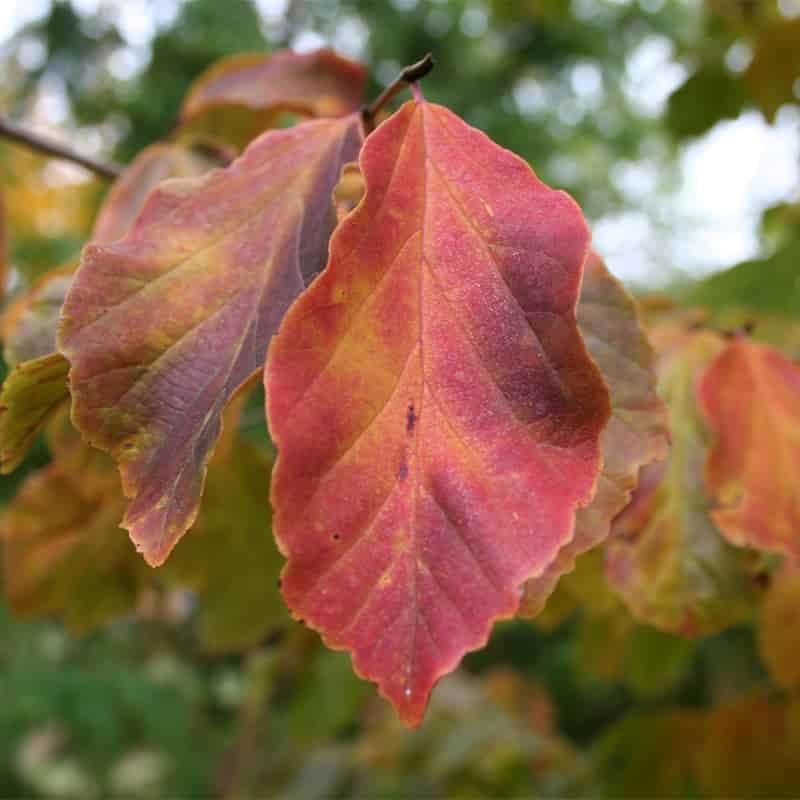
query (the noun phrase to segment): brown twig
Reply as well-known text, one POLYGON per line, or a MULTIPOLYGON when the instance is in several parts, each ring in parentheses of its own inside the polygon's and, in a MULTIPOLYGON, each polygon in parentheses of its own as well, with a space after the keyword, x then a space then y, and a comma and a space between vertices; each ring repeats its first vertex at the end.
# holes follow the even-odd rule
POLYGON ((421 59, 415 63, 404 67, 399 76, 381 92, 379 96, 370 104, 363 107, 361 112, 365 127, 369 133, 374 127, 375 117, 383 107, 401 91, 408 86, 424 78, 433 68, 435 63, 432 54, 428 53, 421 59))
POLYGON ((33 133, 22 127, 0 116, 0 136, 24 145, 31 149, 47 155, 77 164, 94 173, 104 178, 115 179, 121 174, 123 168, 119 165, 112 162, 105 163, 78 153, 66 146, 33 133))

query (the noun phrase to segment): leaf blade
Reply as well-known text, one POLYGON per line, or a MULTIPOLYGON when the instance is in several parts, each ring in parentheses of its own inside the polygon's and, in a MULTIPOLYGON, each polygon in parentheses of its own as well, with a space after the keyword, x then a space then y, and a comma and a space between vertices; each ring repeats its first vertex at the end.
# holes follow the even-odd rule
POLYGON ((646 465, 666 458, 669 446, 666 407, 656 392, 653 350, 640 324, 635 302, 619 281, 612 276, 596 253, 591 251, 585 267, 577 311, 578 324, 590 354, 603 375, 610 390, 612 415, 602 435, 603 466, 594 498, 589 505, 577 511, 573 539, 561 548, 557 557, 541 575, 527 582, 520 610, 520 616, 532 617, 540 613, 561 576, 574 568, 577 557, 605 540, 609 535, 612 519, 627 505, 636 486, 640 469, 646 465))
POLYGON ((261 136, 230 166, 195 179, 167 182, 151 195, 127 236, 110 246, 88 247, 61 316, 60 347, 72 364, 73 420, 91 443, 111 453, 120 468, 125 494, 131 499, 123 523, 150 564, 159 565, 195 519, 207 464, 221 428, 220 416, 227 402, 263 365, 266 346, 286 308, 322 264, 333 219, 331 196, 342 163, 352 160, 360 144, 360 120, 354 115, 348 118, 314 121, 261 136))
POLYGON ((697 383, 698 400, 714 437, 706 465, 706 488, 715 505, 711 512, 714 521, 732 543, 783 553, 800 560, 800 509, 798 505, 796 484, 800 469, 800 368, 772 347, 737 336, 707 367, 697 383))
POLYGON ((571 533, 574 508, 592 493, 598 467, 598 436, 609 412, 606 387, 584 349, 573 314, 589 234, 572 199, 541 184, 526 164, 441 107, 410 102, 369 136, 359 160, 367 188, 363 201, 342 222, 332 240, 328 268, 292 308, 271 347, 266 375, 269 422, 279 453, 272 489, 275 534, 288 562, 283 574, 283 594, 294 614, 319 631, 330 648, 351 650, 356 672, 376 682, 407 725, 419 724, 432 686, 470 650, 484 645, 494 620, 516 612, 521 582, 546 564, 571 533), (548 480, 558 487, 553 498, 542 487, 548 480))

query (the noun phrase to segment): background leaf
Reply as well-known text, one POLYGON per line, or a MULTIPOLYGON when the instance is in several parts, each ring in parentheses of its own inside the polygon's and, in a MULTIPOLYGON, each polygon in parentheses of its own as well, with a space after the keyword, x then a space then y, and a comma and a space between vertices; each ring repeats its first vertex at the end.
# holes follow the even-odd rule
POLYGON ((634 301, 619 282, 610 274, 600 258, 592 251, 585 266, 577 312, 578 325, 590 354, 609 386, 612 414, 601 438, 603 464, 592 503, 577 511, 573 539, 561 548, 556 558, 542 574, 526 583, 519 613, 523 616, 534 616, 540 612, 561 575, 572 570, 577 556, 604 541, 609 533, 612 519, 628 504, 642 466, 667 456, 669 439, 666 408, 655 391, 654 353, 640 324, 634 301))
POLYGON ((784 553, 800 560, 800 502, 797 495, 800 478, 800 368, 775 349, 738 336, 704 370, 698 384, 698 400, 713 435, 713 440, 706 467, 705 481, 706 491, 714 506, 710 512, 714 522, 728 539, 735 544, 784 553))

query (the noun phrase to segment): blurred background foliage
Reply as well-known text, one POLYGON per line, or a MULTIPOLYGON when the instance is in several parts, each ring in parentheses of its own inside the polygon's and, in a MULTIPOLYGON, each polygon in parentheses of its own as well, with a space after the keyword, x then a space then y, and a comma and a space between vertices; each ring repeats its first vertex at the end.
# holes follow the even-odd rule
MULTIPOLYGON (((218 621, 238 612, 219 603, 237 580, 226 564, 199 575, 192 565, 204 556, 190 549, 174 569, 187 571, 194 592, 155 591, 134 619, 123 619, 72 638, 57 621, 16 622, 0 606, 0 797, 335 797, 796 796, 800 790, 798 675, 782 637, 798 636, 798 581, 786 579, 751 619, 705 640, 691 641, 636 623, 602 578, 601 558, 583 558, 535 622, 501 623, 486 650, 470 655, 461 671, 439 685, 422 730, 405 732, 370 687, 353 676, 347 657, 322 649, 316 637, 281 613, 273 578, 235 593, 242 628, 220 633, 218 621)), ((424 52, 433 51, 438 61, 423 90, 529 160, 543 179, 574 194, 594 224, 598 248, 641 290, 664 289, 679 303, 699 303, 724 326, 757 320, 766 339, 796 340, 800 305, 800 194, 795 163, 777 193, 758 195, 747 208, 762 219, 755 244, 738 265, 717 252, 713 276, 698 275, 702 258, 680 237, 687 221, 675 207, 686 149, 732 120, 757 120, 785 131, 800 153, 800 7, 795 0, 518 0, 308 0, 43 0, 15 13, 24 21, 0 47, 0 110, 96 155, 128 162, 148 144, 171 134, 185 89, 207 66, 225 54, 290 46, 307 50, 326 43, 371 65, 371 95, 424 52)), ((0 141, 0 181, 6 213, 7 295, 12 298, 48 270, 74 258, 88 235, 106 186, 80 170, 0 141)), ((241 413, 240 429, 252 450, 239 464, 271 458, 257 395, 241 413)), ((51 459, 44 439, 15 474, 0 479, 0 501, 6 503, 27 475, 51 459)), ((218 531, 226 526, 217 507, 207 526, 218 531)), ((276 569, 274 552, 258 555, 276 569)))

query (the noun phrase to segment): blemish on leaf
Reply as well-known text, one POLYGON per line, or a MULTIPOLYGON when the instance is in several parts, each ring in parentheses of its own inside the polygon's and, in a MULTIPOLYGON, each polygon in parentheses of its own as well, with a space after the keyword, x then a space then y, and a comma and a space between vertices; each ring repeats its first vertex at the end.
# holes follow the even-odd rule
POLYGON ((408 466, 405 457, 402 462, 398 471, 397 476, 398 481, 404 481, 408 475, 408 466))
POLYGON ((417 419, 415 408, 413 403, 409 403, 407 410, 406 421, 406 430, 409 435, 413 432, 417 419))

